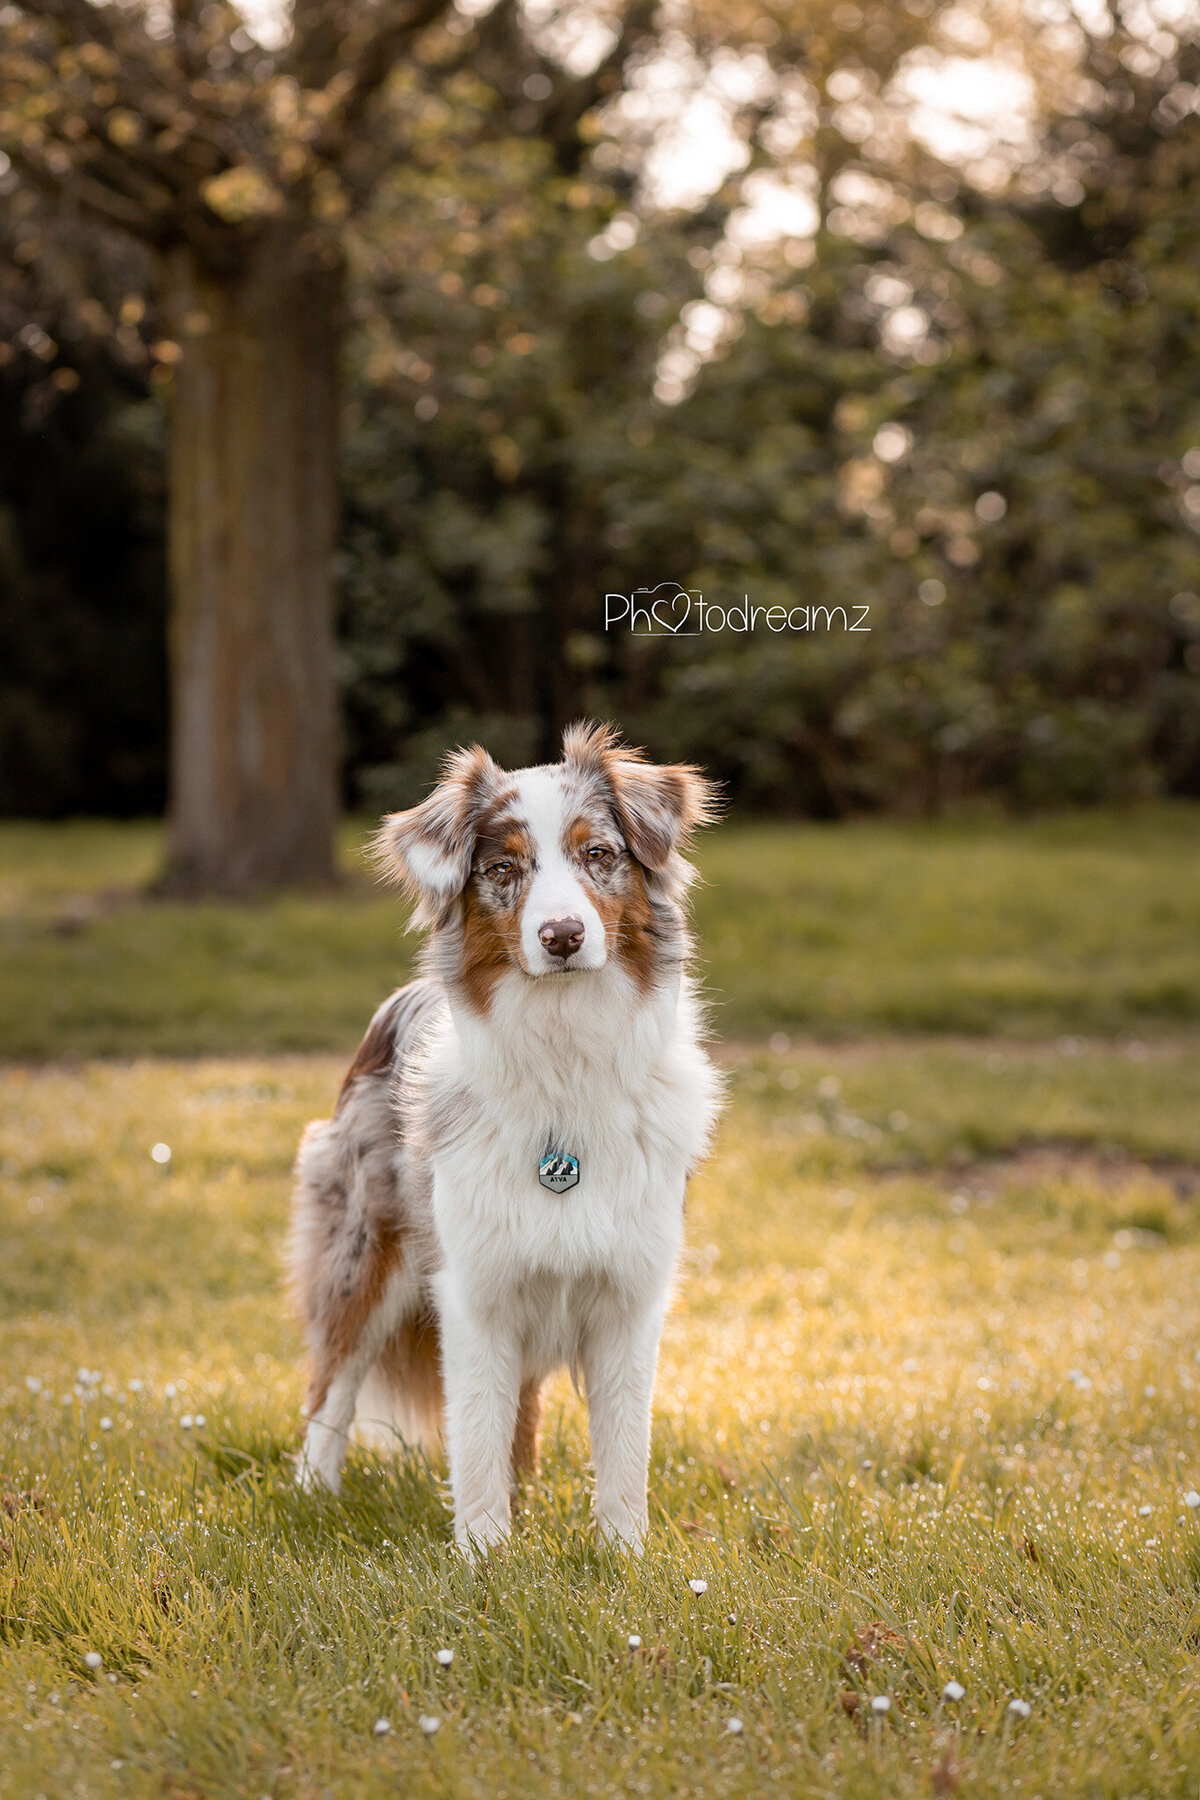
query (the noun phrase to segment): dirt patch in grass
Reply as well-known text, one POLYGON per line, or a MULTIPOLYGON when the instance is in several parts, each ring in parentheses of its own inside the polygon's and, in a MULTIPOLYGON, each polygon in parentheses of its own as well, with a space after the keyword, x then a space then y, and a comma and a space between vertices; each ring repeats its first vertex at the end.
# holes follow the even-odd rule
POLYGON ((977 1159, 952 1160, 940 1170, 941 1185, 974 1199, 994 1198, 998 1188, 1015 1185, 1046 1187, 1067 1181, 1082 1182, 1107 1191, 1121 1191, 1150 1179, 1168 1184, 1179 1201, 1190 1202, 1200 1195, 1200 1165, 1167 1158, 1137 1158, 1119 1149, 1097 1150, 1094 1146, 1065 1143, 1022 1146, 1002 1155, 977 1159))

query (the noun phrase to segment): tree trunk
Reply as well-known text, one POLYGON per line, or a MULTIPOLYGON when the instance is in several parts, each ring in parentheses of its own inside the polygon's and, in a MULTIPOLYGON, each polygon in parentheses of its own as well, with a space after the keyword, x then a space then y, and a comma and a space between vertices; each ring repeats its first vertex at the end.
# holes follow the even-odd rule
POLYGON ((195 892, 245 893, 270 886, 331 881, 338 787, 332 567, 336 535, 337 365, 341 272, 314 262, 293 228, 281 226, 265 234, 235 272, 214 273, 183 248, 172 252, 167 268, 170 327, 184 350, 175 372, 169 439, 170 650, 172 711, 167 887, 195 892))

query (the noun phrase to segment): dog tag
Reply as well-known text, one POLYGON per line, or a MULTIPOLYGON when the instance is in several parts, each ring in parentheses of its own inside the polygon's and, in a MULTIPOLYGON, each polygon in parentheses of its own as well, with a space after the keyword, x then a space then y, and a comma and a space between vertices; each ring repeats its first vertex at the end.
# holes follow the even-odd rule
POLYGON ((548 1148, 541 1159, 539 1166, 539 1182, 546 1188, 556 1193, 564 1193, 578 1183, 580 1176, 579 1159, 571 1154, 548 1148))

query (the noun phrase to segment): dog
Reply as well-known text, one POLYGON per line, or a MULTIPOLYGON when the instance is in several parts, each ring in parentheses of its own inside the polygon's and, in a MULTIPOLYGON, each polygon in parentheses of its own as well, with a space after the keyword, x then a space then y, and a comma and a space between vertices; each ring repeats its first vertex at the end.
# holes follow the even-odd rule
POLYGON ((415 898, 414 927, 428 929, 421 974, 379 1007, 346 1075, 333 1118, 309 1125, 298 1150, 291 1243, 292 1276, 312 1355, 306 1434, 297 1465, 302 1486, 337 1491, 353 1424, 429 1447, 444 1433, 457 1545, 480 1552, 509 1534, 513 1483, 537 1465, 542 1383, 558 1366, 582 1376, 589 1416, 596 1524, 603 1541, 639 1550, 645 1540, 652 1395, 660 1337, 681 1247, 686 1180, 709 1145, 722 1091, 706 1049, 683 904, 694 871, 681 853, 696 828, 714 817, 714 789, 692 765, 654 766, 607 726, 581 723, 565 731, 561 762, 504 772, 479 745, 451 753, 438 783, 418 806, 385 817, 374 843, 380 867, 415 898))

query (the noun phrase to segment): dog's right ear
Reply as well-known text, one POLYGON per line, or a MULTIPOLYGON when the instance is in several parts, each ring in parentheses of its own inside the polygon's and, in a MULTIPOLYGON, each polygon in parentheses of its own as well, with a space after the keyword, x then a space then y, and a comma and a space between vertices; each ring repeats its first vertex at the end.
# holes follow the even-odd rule
POLYGON ((464 890, 471 871, 479 813, 500 789, 504 773, 480 745, 454 751, 446 759, 441 778, 425 800, 410 809, 385 816, 372 842, 372 856, 381 873, 405 888, 418 902, 411 922, 418 927, 434 924, 448 903, 464 890))

